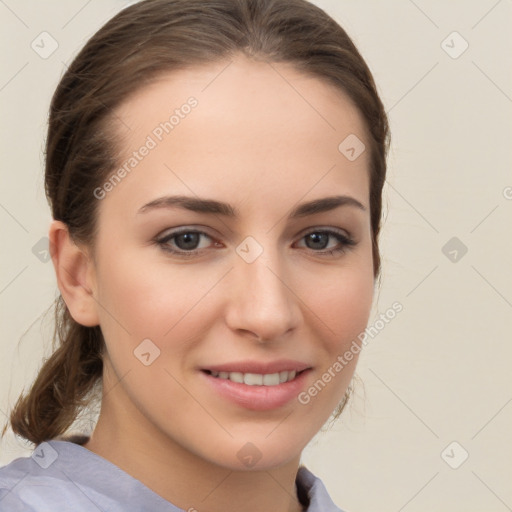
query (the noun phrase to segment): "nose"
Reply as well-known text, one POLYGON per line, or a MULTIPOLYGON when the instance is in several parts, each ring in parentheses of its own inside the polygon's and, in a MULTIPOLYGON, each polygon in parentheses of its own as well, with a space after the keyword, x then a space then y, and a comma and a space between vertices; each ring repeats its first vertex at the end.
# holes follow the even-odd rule
POLYGON ((231 291, 227 307, 226 322, 232 330, 246 336, 250 333, 253 337, 257 337, 260 342, 269 342, 278 341, 299 325, 301 318, 300 300, 295 293, 290 269, 283 260, 283 256, 274 251, 266 250, 255 260, 250 264, 236 254, 234 268, 230 273, 230 287, 231 291))

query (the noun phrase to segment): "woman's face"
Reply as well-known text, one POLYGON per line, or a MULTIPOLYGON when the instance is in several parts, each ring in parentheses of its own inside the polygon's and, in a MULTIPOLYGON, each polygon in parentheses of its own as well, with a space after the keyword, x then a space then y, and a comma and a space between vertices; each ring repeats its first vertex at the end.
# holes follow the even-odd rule
POLYGON ((372 303, 374 284, 369 203, 369 156, 367 135, 360 114, 340 91, 315 78, 304 77, 289 65, 255 62, 239 57, 229 62, 173 72, 140 91, 116 110, 114 118, 123 143, 115 178, 96 191, 99 211, 92 290, 106 344, 103 411, 111 427, 145 445, 176 449, 227 468, 237 469, 277 467, 297 457, 342 399, 353 374, 358 352, 353 342, 366 327, 372 303))

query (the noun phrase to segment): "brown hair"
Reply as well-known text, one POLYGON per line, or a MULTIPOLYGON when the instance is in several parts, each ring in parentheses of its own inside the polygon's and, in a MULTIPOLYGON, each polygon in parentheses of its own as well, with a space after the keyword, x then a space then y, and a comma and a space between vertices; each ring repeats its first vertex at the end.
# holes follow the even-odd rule
MULTIPOLYGON (((382 189, 386 173, 386 158, 389 146, 389 131, 387 117, 369 68, 345 31, 321 9, 305 0, 145 0, 125 8, 93 35, 66 70, 52 98, 46 146, 45 187, 53 218, 66 224, 73 239, 92 248, 95 237, 97 202, 93 192, 115 168, 119 141, 114 139, 112 124, 115 108, 129 96, 163 73, 204 63, 228 59, 239 53, 265 61, 291 63, 300 71, 328 82, 347 94, 363 116, 370 141, 370 197, 374 276, 380 275, 379 237, 382 189)), ((36 444, 64 434, 90 400, 102 376, 102 351, 104 343, 100 327, 86 327, 75 322, 60 295, 55 306, 55 352, 44 363, 28 394, 20 396, 11 413, 10 420, 14 432, 36 444)))

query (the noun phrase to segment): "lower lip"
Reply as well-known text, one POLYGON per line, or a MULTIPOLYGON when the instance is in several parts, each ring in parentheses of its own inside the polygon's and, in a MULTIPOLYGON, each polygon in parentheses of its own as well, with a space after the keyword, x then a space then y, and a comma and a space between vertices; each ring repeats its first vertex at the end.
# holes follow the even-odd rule
POLYGON ((306 377, 310 370, 308 369, 299 374, 291 381, 273 386, 256 385, 254 386, 234 382, 228 379, 223 379, 215 377, 202 371, 200 372, 212 388, 223 397, 244 408, 259 411, 275 409, 283 406, 298 396, 304 386, 306 377))

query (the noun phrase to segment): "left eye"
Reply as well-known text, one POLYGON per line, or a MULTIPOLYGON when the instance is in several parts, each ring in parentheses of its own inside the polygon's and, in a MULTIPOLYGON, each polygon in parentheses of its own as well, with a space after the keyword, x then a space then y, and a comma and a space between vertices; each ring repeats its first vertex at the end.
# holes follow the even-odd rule
MULTIPOLYGON (((200 247, 201 238, 212 239, 208 234, 201 231, 193 230, 188 229, 169 233, 156 241, 161 248, 166 251, 178 256, 191 257, 198 254, 203 249, 207 248, 209 244, 204 245, 200 247)), ((314 254, 323 255, 332 255, 336 253, 345 251, 350 246, 356 245, 354 241, 346 235, 336 231, 323 229, 312 231, 302 236, 300 240, 305 240, 307 248, 312 250, 314 254), (329 247, 328 241, 333 238, 339 242, 333 246, 329 247)), ((219 242, 215 242, 216 246, 221 246, 219 242)))
POLYGON ((308 233, 301 238, 306 240, 306 243, 309 249, 321 249, 318 251, 313 251, 322 254, 328 253, 331 254, 337 252, 342 252, 349 246, 355 245, 355 243, 352 239, 345 235, 336 231, 330 230, 317 230, 308 233), (326 243, 331 238, 338 240, 338 244, 331 248, 327 248, 326 243), (316 246, 321 244, 321 247, 316 246))

